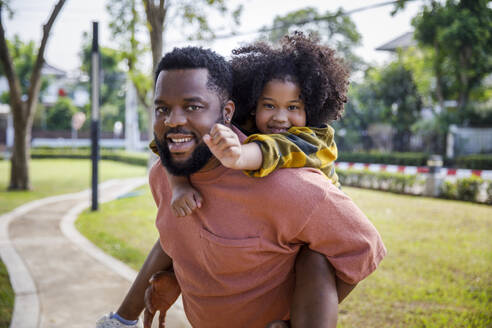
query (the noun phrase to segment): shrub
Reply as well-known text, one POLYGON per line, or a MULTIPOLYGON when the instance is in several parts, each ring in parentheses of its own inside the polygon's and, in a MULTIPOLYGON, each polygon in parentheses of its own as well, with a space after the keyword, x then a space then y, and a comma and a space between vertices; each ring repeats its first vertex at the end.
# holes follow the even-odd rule
POLYGON ((444 181, 442 185, 441 186, 440 193, 440 197, 450 199, 457 199, 457 184, 449 181, 444 181))
POLYGON ((487 189, 487 198, 486 202, 489 204, 492 204, 492 182, 489 182, 487 189))
POLYGON ((484 181, 483 179, 473 176, 468 178, 458 179, 457 184, 457 195, 458 199, 468 201, 476 201, 480 186, 484 181))

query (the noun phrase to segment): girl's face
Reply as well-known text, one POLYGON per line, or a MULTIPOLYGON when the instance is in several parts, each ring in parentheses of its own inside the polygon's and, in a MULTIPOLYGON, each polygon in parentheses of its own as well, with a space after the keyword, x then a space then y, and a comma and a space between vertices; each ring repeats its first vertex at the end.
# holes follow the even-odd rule
POLYGON ((256 120, 256 127, 262 133, 268 134, 286 132, 292 126, 306 126, 306 114, 303 101, 300 98, 300 89, 297 83, 276 79, 268 82, 265 86, 258 100, 255 114, 256 120))

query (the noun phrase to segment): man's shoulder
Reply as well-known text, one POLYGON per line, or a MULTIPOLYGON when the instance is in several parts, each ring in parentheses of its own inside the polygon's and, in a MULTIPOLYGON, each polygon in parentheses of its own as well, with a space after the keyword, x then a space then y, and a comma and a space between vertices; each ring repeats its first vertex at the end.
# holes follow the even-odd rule
POLYGON ((330 180, 327 179, 320 170, 303 166, 302 168, 288 168, 278 169, 267 177, 260 179, 266 179, 270 178, 272 183, 274 184, 274 188, 280 188, 285 191, 290 191, 294 193, 305 193, 321 195, 325 195, 333 189, 337 189, 330 180))

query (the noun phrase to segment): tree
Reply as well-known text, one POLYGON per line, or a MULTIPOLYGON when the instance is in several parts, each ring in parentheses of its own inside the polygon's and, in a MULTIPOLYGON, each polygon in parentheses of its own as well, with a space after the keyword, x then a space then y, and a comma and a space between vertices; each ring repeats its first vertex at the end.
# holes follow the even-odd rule
POLYGON ((410 142, 411 130, 412 125, 420 118, 420 114, 422 107, 422 101, 411 72, 402 65, 399 61, 395 61, 382 69, 376 88, 376 95, 384 105, 383 116, 385 122, 390 123, 392 127, 396 130, 393 140, 394 149, 397 151, 408 151, 410 142))
MULTIPOLYGON (((453 99, 457 101, 457 111, 466 111, 469 104, 470 97, 476 89, 480 87, 484 78, 492 72, 492 19, 492 10, 489 6, 489 0, 448 0, 444 3, 436 0, 429 0, 420 13, 414 19, 412 23, 415 28, 415 38, 423 46, 434 50, 433 63, 433 69, 436 81, 435 96, 443 109, 445 99, 453 99)), ((396 10, 404 7, 406 1, 401 0, 396 10)))
POLYGON ((320 38, 322 42, 337 50, 342 58, 347 62, 353 71, 365 69, 365 64, 363 60, 352 51, 361 44, 361 36, 357 30, 354 22, 340 9, 334 13, 328 11, 323 14, 319 13, 316 8, 308 7, 288 13, 283 16, 276 16, 271 26, 263 28, 263 38, 273 42, 277 42, 285 35, 297 30, 303 31, 308 34, 313 34, 320 38))
POLYGON ((44 63, 44 55, 51 29, 66 0, 59 0, 53 9, 46 24, 43 27, 43 34, 29 81, 29 86, 25 98, 23 94, 19 77, 15 70, 13 62, 7 43, 3 22, 3 10, 6 5, 6 1, 0 0, 0 61, 8 81, 10 93, 10 105, 13 116, 14 126, 14 145, 11 160, 11 172, 8 190, 25 190, 30 189, 29 166, 31 132, 35 110, 37 106, 39 93, 41 86, 41 70, 44 63))
MULTIPOLYGON (((191 34, 195 34, 197 39, 213 38, 214 33, 208 22, 209 9, 217 11, 223 15, 230 13, 237 23, 243 6, 240 6, 233 11, 228 10, 224 0, 183 0, 179 1, 165 0, 142 0, 146 19, 146 24, 149 34, 152 57, 152 72, 154 72, 162 56, 164 40, 163 39, 168 15, 172 18, 174 23, 182 25, 184 31, 191 34)), ((107 8, 115 18, 110 25, 116 37, 121 37, 123 41, 121 49, 127 56, 128 64, 144 48, 138 45, 136 36, 139 29, 139 24, 143 23, 140 17, 140 12, 135 0, 116 0, 108 4, 107 8)), ((135 65, 129 65, 130 75, 138 93, 140 102, 148 108, 148 128, 149 138, 153 139, 153 109, 145 99, 150 90, 153 95, 153 84, 146 74, 137 70, 135 65)))
POLYGON ((379 72, 377 68, 370 68, 365 71, 363 81, 359 82, 354 82, 350 85, 348 93, 348 101, 345 107, 343 118, 341 120, 333 122, 333 126, 341 137, 336 143, 342 151, 349 151, 360 150, 357 145, 362 145, 362 150, 368 150, 372 149, 374 145, 371 138, 367 135, 371 126, 382 122, 384 105, 377 95, 377 86, 379 79, 379 72))

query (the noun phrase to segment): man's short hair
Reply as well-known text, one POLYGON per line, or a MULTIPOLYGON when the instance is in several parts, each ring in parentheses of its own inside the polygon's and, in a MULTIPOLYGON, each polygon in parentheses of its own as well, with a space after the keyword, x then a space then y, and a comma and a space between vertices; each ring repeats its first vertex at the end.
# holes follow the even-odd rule
POLYGON ((157 82, 158 75, 162 70, 183 69, 197 69, 204 68, 208 70, 208 77, 207 86, 218 94, 222 105, 229 100, 232 93, 233 82, 232 71, 229 63, 221 56, 212 50, 199 47, 185 47, 183 48, 175 48, 164 56, 158 64, 155 75, 155 82, 157 82))

